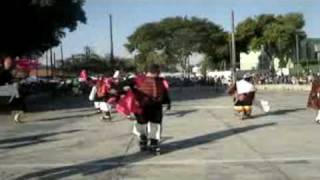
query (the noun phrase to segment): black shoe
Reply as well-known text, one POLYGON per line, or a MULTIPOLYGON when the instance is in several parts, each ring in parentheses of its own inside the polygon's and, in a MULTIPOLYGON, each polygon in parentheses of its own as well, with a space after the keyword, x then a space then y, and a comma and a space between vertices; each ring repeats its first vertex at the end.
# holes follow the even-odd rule
POLYGON ((146 136, 145 135, 141 135, 140 137, 139 148, 140 146, 140 151, 143 152, 148 150, 148 140, 146 136))
POLYGON ((101 120, 104 121, 111 121, 112 120, 111 116, 105 115, 101 117, 101 120))
POLYGON ((150 142, 150 149, 149 147, 150 152, 155 154, 156 155, 160 155, 160 148, 159 144, 160 144, 158 140, 154 139, 151 139, 150 142))
POLYGON ((240 112, 240 117, 239 115, 240 120, 245 120, 246 118, 246 116, 244 112, 240 112))
POLYGON ((112 120, 111 113, 109 112, 105 112, 104 117, 103 115, 102 120, 107 121, 111 121, 112 120))

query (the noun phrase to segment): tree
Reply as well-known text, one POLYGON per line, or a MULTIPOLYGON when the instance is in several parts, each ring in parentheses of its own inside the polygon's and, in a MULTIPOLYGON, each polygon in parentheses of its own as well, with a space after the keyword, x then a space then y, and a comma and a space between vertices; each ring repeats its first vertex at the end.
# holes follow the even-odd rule
MULTIPOLYGON (((96 73, 108 75, 112 75, 113 71, 110 59, 110 55, 102 56, 96 54, 93 48, 89 46, 85 46, 83 49, 83 53, 75 55, 69 58, 65 61, 64 67, 63 69, 70 73, 77 74, 83 69, 85 69, 92 73, 96 74, 96 73)), ((121 70, 127 72, 134 72, 136 69, 135 65, 132 59, 121 58, 119 57, 114 57, 115 63, 116 61, 115 67, 117 70, 121 70)))
POLYGON ((209 57, 214 61, 221 61, 228 56, 228 48, 227 33, 219 26, 207 20, 194 17, 190 18, 184 17, 170 17, 164 19, 159 22, 148 23, 138 27, 132 35, 127 38, 129 42, 126 46, 130 53, 136 53, 136 61, 139 67, 143 67, 152 62, 156 62, 160 64, 170 65, 174 66, 178 64, 186 71, 189 67, 189 58, 194 53, 202 53, 209 57))
POLYGON ((95 53, 95 52, 93 48, 89 46, 85 46, 83 49, 83 53, 72 56, 66 60, 64 65, 64 69, 69 72, 76 73, 80 72, 83 68, 91 72, 98 73, 105 73, 109 71, 110 69, 110 65, 106 59, 107 57, 106 58, 102 57, 95 53))
POLYGON ((89 46, 85 46, 83 50, 84 50, 84 54, 83 54, 85 59, 89 60, 92 59, 100 59, 102 58, 98 55, 96 53, 93 48, 89 46))
POLYGON ((0 46, 0 55, 5 54, 14 56, 29 55, 39 55, 52 47, 60 44, 60 40, 65 36, 65 30, 74 31, 79 23, 77 22, 86 23, 85 11, 82 8, 84 4, 84 0, 2 0, 0 3, 0 19, 2 30, 0 37, 1 41, 0 46))
POLYGON ((269 68, 272 70, 273 66, 273 58, 280 58, 280 67, 284 67, 287 63, 290 57, 292 57, 292 53, 295 46, 295 35, 299 32, 299 36, 303 38, 306 36, 304 31, 302 29, 305 24, 304 19, 302 14, 296 13, 288 13, 290 14, 281 15, 265 14, 257 16, 253 18, 248 18, 242 22, 237 25, 236 32, 236 40, 238 52, 247 52, 250 50, 262 50, 271 63, 269 68))

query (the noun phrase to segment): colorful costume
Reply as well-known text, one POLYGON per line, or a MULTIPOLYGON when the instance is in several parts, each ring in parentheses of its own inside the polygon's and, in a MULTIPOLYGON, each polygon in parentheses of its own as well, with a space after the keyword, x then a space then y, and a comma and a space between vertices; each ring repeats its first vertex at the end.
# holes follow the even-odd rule
POLYGON ((311 90, 309 96, 307 106, 310 108, 314 109, 318 111, 318 114, 315 120, 318 123, 320 123, 320 79, 318 78, 317 78, 313 81, 311 90))
POLYGON ((140 139, 140 146, 141 150, 146 150, 149 140, 150 144, 150 150, 154 152, 160 152, 159 143, 161 138, 162 122, 163 115, 162 108, 162 104, 168 104, 168 109, 170 109, 171 102, 169 96, 169 89, 168 82, 164 78, 158 77, 150 77, 142 75, 138 76, 134 79, 134 86, 132 89, 137 105, 137 110, 135 114, 137 120, 135 124, 135 129, 140 139))
POLYGON ((114 88, 114 84, 112 79, 110 78, 105 78, 98 80, 96 86, 96 96, 95 101, 94 103, 95 107, 105 114, 102 118, 104 120, 111 120, 111 115, 112 105, 114 105, 116 101, 117 97, 116 92, 113 88, 114 88))
POLYGON ((86 70, 82 70, 80 73, 79 80, 79 82, 84 82, 88 80, 88 74, 86 70))
POLYGON ((250 81, 249 83, 249 76, 246 76, 243 80, 237 81, 236 84, 233 85, 229 88, 228 93, 229 95, 233 95, 234 97, 234 109, 239 113, 240 113, 242 119, 246 118, 251 116, 252 108, 253 100, 254 102, 255 92, 256 90, 254 86, 250 81))

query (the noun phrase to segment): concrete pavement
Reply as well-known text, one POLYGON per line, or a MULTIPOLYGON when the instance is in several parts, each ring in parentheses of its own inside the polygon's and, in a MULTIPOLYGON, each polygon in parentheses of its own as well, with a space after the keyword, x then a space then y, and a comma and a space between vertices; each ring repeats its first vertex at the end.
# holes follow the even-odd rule
MULTIPOLYGON (((83 102, 83 106, 74 108, 37 112, 27 114, 26 123, 18 125, 1 119, 0 132, 0 179, 128 179, 153 179, 157 180, 168 179, 192 179, 243 180, 258 179, 275 180, 280 179, 309 180, 320 179, 320 147, 319 130, 320 126, 314 123, 315 112, 305 109, 307 97, 307 92, 260 92, 256 97, 270 100, 273 109, 268 115, 256 108, 254 112, 254 119, 240 121, 235 117, 231 107, 232 99, 221 93, 216 93, 208 88, 189 88, 173 92, 174 102, 173 110, 165 114, 162 148, 163 154, 158 156, 138 152, 137 142, 131 133, 133 123, 120 116, 116 115, 112 123, 101 122, 98 115, 85 103, 85 99, 77 99, 77 103, 83 102)), ((67 102, 72 104, 72 100, 67 102)))

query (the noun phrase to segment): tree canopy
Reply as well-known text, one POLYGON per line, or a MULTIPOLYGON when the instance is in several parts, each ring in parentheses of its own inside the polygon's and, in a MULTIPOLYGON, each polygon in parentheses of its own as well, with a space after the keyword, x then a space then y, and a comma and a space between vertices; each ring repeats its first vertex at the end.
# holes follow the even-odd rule
POLYGON ((305 38, 306 35, 304 31, 302 30, 305 24, 305 22, 302 14, 298 13, 290 13, 283 15, 263 14, 255 17, 251 17, 238 24, 236 31, 236 36, 237 50, 240 52, 247 52, 250 50, 261 50, 265 53, 269 60, 276 58, 280 58, 280 67, 284 67, 287 63, 289 58, 292 57, 295 44, 295 37, 297 33, 300 38, 305 38))
POLYGON ((133 61, 134 60, 117 57, 114 57, 115 64, 111 64, 110 59, 110 55, 102 56, 98 55, 94 50, 94 49, 89 46, 85 46, 83 49, 83 53, 75 55, 67 59, 66 60, 62 68, 67 71, 67 72, 76 74, 80 72, 83 68, 87 70, 91 73, 99 73, 107 75, 112 75, 113 71, 112 66, 116 65, 115 66, 116 69, 128 72, 133 72, 135 71, 135 67, 133 61))
POLYGON ((138 65, 138 68, 143 69, 143 67, 152 62, 156 62, 167 66, 176 66, 178 63, 185 70, 188 66, 188 61, 190 56, 194 53, 202 53, 214 60, 218 61, 228 56, 227 37, 227 33, 218 25, 205 19, 198 18, 194 17, 190 18, 186 17, 172 17, 164 19, 159 22, 146 23, 136 29, 136 30, 128 39, 129 43, 125 45, 130 52, 136 54, 136 61, 138 65))
POLYGON ((54 46, 57 46, 60 42, 61 38, 65 36, 65 30, 74 31, 76 28, 79 22, 86 23, 86 18, 84 10, 82 8, 84 4, 85 0, 0 0, 0 21, 2 26, 0 36, 1 41, 0 46, 0 55, 3 54, 15 56, 41 54, 45 51, 54 46))

